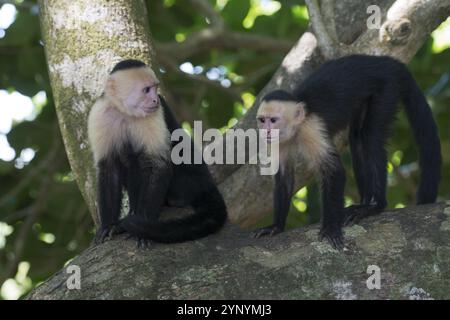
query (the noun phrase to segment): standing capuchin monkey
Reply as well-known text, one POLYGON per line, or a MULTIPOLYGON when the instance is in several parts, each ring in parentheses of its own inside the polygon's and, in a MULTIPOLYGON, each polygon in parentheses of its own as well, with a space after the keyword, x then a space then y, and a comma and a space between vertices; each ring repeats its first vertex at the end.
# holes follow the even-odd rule
MULTIPOLYGON (((227 217, 226 206, 205 164, 173 164, 171 160, 171 150, 179 141, 171 142, 171 133, 180 127, 163 98, 157 92, 159 83, 153 71, 142 62, 135 60, 124 60, 115 66, 107 79, 104 94, 94 105, 89 115, 88 128, 89 137, 98 171, 98 207, 101 224, 95 237, 95 242, 100 244, 108 236, 125 232, 137 239, 139 245, 146 244, 147 240, 166 243, 181 242, 206 236, 219 230, 224 224, 227 217), (163 221, 159 217, 163 206, 180 207, 193 207, 193 214, 182 218, 163 221), (129 199, 129 214, 120 220, 122 194, 126 189, 129 199)), ((196 151, 191 140, 191 149, 196 151)))
POLYGON ((274 221, 273 225, 257 230, 254 236, 272 235, 283 231, 293 191, 294 183, 293 163, 296 155, 301 155, 306 164, 315 169, 321 176, 322 197, 323 202, 322 227, 320 233, 320 239, 326 238, 332 246, 338 249, 344 248, 341 226, 357 221, 363 217, 379 213, 386 207, 387 156, 385 147, 397 109, 398 101, 403 102, 417 144, 419 148, 420 182, 417 193, 417 204, 435 203, 440 179, 441 156, 439 135, 430 108, 424 96, 404 64, 392 58, 360 55, 354 55, 327 62, 292 93, 279 90, 268 93, 264 98, 257 113, 258 127, 267 130, 267 140, 278 139, 280 146, 280 169, 275 178, 274 203, 274 221), (334 137, 349 127, 349 140, 355 177, 362 203, 344 209, 345 171, 333 141, 334 137), (271 129, 279 129, 279 136, 275 137, 271 129))

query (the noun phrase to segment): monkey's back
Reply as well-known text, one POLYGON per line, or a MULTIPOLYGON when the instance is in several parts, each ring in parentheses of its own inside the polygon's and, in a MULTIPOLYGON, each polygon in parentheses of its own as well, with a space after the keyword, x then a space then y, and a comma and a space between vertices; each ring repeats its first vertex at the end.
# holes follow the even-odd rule
POLYGON ((408 72, 404 64, 399 61, 387 56, 351 55, 324 63, 320 68, 303 82, 293 93, 298 100, 306 102, 307 110, 317 114, 326 120, 329 125, 328 130, 333 134, 341 130, 346 127, 353 114, 366 105, 368 100, 377 92, 387 85, 391 86, 393 90, 399 91, 401 81, 408 72))

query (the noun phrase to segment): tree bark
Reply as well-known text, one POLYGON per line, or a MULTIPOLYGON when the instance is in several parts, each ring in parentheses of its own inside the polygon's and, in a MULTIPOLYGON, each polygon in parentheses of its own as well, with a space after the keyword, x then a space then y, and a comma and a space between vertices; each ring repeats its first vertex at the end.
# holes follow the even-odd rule
POLYGON ((317 241, 318 225, 289 231, 272 238, 252 239, 246 234, 229 228, 216 235, 197 241, 173 245, 156 244, 148 249, 136 249, 136 242, 115 239, 96 247, 91 247, 31 293, 27 299, 263 299, 450 299, 450 202, 384 212, 379 216, 370 218, 357 225, 344 229, 348 249, 343 252, 334 251, 327 243, 317 241), (381 279, 380 289, 369 290, 365 283, 372 274, 367 272, 369 266, 379 267, 381 279), (71 282, 70 266, 80 266, 80 289, 69 290, 66 284, 71 282))

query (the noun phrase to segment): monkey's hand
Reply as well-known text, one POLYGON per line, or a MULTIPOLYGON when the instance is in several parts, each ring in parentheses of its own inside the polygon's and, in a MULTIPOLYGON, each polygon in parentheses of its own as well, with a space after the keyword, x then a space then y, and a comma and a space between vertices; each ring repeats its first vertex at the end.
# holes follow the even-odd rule
POLYGON ((103 226, 98 229, 94 238, 94 244, 97 245, 102 243, 106 240, 109 239, 115 235, 117 235, 125 232, 125 230, 117 224, 107 226, 103 226))
POLYGON ((270 225, 256 230, 252 233, 252 237, 255 238, 259 238, 265 236, 273 236, 283 231, 282 229, 275 225, 270 225))
POLYGON ((344 226, 350 226, 358 223, 363 219, 372 215, 380 214, 382 210, 380 209, 375 205, 369 204, 371 205, 362 204, 360 205, 353 205, 346 208, 344 208, 344 226))
POLYGON ((343 237, 341 228, 336 226, 331 226, 327 227, 322 227, 322 228, 319 233, 319 239, 321 242, 325 238, 334 249, 341 251, 344 249, 344 239, 343 237))

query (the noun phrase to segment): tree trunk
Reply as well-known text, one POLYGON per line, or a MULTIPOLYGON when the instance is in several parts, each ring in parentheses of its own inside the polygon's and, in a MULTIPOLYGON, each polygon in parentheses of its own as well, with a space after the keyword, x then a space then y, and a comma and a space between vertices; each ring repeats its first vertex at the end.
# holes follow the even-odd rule
POLYGON ((317 241, 318 227, 314 226, 288 231, 273 238, 253 239, 246 234, 229 228, 218 234, 202 240, 173 245, 156 244, 148 249, 136 249, 136 242, 115 239, 96 247, 91 247, 31 293, 28 299, 264 299, 450 299, 450 203, 414 207, 386 212, 379 216, 365 220, 361 225, 344 228, 348 250, 341 252, 336 251, 327 244, 317 241), (367 272, 369 266, 379 267, 381 279, 380 289, 369 290, 365 282, 372 275, 367 272), (73 266, 80 266, 80 289, 68 289, 67 282, 72 283, 73 266))
POLYGON ((151 65, 153 58, 153 51, 149 31, 145 2, 140 0, 100 0, 96 1, 82 0, 61 0, 57 1, 40 0, 40 21, 58 119, 69 161, 76 180, 95 222, 98 221, 95 208, 95 168, 87 137, 87 120, 89 111, 95 100, 102 94, 106 76, 115 64, 124 58, 135 58, 140 59, 151 65))
MULTIPOLYGON (((272 239, 253 240, 229 227, 220 234, 204 240, 169 246, 156 246, 147 252, 134 250, 134 242, 115 240, 88 250, 75 260, 82 268, 84 285, 80 291, 68 291, 65 286, 66 275, 63 270, 31 294, 30 298, 105 298, 122 297, 177 298, 189 297, 226 298, 367 297, 408 297, 396 284, 426 287, 436 297, 448 297, 443 280, 448 274, 449 249, 445 246, 448 242, 448 219, 443 222, 442 205, 404 209, 396 215, 387 214, 366 224, 347 229, 351 250, 345 253, 334 252, 327 244, 316 242, 315 227, 288 232, 272 239), (372 263, 384 268, 386 290, 368 291, 364 286, 365 268, 372 263), (402 270, 405 261, 413 263, 417 268, 402 270), (425 273, 428 267, 432 274, 425 273)), ((153 63, 152 50, 144 2, 140 0, 58 1, 40 0, 42 28, 58 117, 69 159, 77 181, 95 220, 95 173, 91 153, 87 142, 86 121, 91 104, 100 95, 107 72, 120 59, 132 57, 153 63)), ((383 25, 379 31, 366 29, 366 7, 374 2, 369 0, 324 1, 319 9, 317 0, 307 1, 312 23, 311 31, 304 33, 285 58, 272 79, 260 93, 253 106, 236 127, 245 129, 255 127, 255 113, 263 95, 274 88, 291 89, 300 83, 327 59, 351 53, 388 54, 406 62, 410 60, 431 33, 450 13, 450 0, 385 0, 375 1, 381 7, 383 25)), ((226 201, 231 222, 250 227, 272 210, 272 181, 270 177, 259 175, 258 167, 250 165, 212 166, 211 170, 226 201)), ((313 177, 302 162, 296 166, 296 189, 304 185, 313 177)), ((345 145, 345 137, 339 143, 345 145)))

